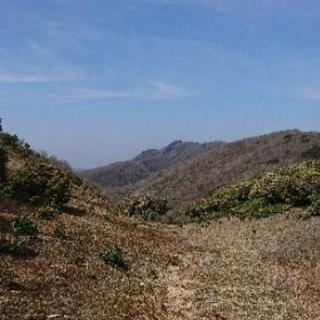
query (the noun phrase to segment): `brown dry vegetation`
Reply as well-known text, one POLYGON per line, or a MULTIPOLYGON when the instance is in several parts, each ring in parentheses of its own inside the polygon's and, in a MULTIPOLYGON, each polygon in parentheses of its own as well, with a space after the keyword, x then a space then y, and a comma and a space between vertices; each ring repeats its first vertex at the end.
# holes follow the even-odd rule
MULTIPOLYGON (((70 201, 63 207, 63 211, 46 221, 39 216, 38 209, 28 204, 0 196, 0 311, 0 320, 28 320, 63 319, 82 320, 127 319, 194 320, 253 319, 320 320, 320 217, 307 218, 296 208, 285 214, 257 220, 222 219, 205 224, 169 225, 143 222, 111 213, 107 201, 93 188, 73 177, 70 201), (19 217, 26 217, 38 227, 39 233, 33 236, 13 234, 12 222, 19 217), (125 265, 117 267, 106 263, 101 258, 100 253, 111 246, 122 250, 125 265), (22 251, 3 251, 4 245, 15 239, 23 240, 22 251)), ((8 150, 9 158, 9 168, 12 174, 19 167, 24 166, 27 157, 48 162, 37 155, 22 152, 22 146, 15 146, 8 150)))
MULTIPOLYGON (((262 220, 242 221, 235 219, 217 221, 206 225, 170 226, 138 223, 122 218, 107 219, 102 215, 73 216, 65 213, 48 222, 41 221, 29 213, 40 225, 41 234, 38 239, 30 240, 29 246, 34 252, 24 259, 0 255, 0 319, 176 319, 320 319, 320 259, 320 219, 299 220, 293 216, 279 216, 262 220), (123 251, 127 269, 118 269, 104 264, 99 257, 100 250, 111 245, 118 245, 123 251), (64 223, 69 238, 64 240, 54 237, 54 229, 58 223, 64 223)), ((12 219, 13 205, 9 211, 1 207, 0 216, 2 221, 12 219)))

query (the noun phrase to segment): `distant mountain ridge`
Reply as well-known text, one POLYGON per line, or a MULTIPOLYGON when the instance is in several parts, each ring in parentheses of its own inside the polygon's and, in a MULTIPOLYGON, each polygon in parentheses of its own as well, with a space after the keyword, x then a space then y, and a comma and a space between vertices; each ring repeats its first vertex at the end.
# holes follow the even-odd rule
POLYGON ((217 141, 205 143, 185 142, 178 140, 173 142, 161 149, 150 149, 144 151, 131 160, 127 161, 114 163, 109 165, 89 170, 82 171, 80 175, 97 184, 103 187, 122 187, 136 183, 141 180, 146 178, 151 175, 168 169, 180 163, 184 163, 223 144, 223 142, 217 141))
POLYGON ((301 162, 311 158, 316 159, 320 158, 320 132, 302 132, 298 130, 287 130, 241 140, 223 144, 198 156, 187 162, 178 164, 172 167, 160 175, 155 174, 151 175, 135 184, 125 190, 121 190, 122 194, 139 193, 151 193, 168 198, 175 212, 177 212, 191 202, 215 190, 220 187, 257 175, 261 174, 268 170, 279 167, 291 162, 301 162))

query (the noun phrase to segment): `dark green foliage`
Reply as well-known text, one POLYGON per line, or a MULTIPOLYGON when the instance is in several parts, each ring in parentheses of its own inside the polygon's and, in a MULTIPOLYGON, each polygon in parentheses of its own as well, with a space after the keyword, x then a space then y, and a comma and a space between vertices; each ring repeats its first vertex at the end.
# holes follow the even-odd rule
POLYGON ((310 141, 310 137, 307 135, 305 134, 301 136, 301 142, 304 143, 309 143, 310 141))
POLYGON ((9 147, 14 147, 21 144, 17 135, 12 135, 5 133, 0 133, 0 136, 2 144, 9 147))
POLYGON ((0 146, 0 184, 4 183, 6 179, 6 169, 7 157, 7 153, 4 148, 1 148, 0 146))
POLYGON ((24 148, 29 149, 31 148, 30 144, 26 143, 24 143, 24 148))
POLYGON ((123 254, 121 249, 117 247, 113 246, 114 247, 107 248, 103 250, 100 254, 100 257, 105 263, 110 265, 114 267, 123 268, 125 267, 125 263, 123 258, 123 254))
POLYGON ((37 226, 34 222, 29 219, 25 217, 15 219, 12 223, 12 227, 13 231, 16 236, 30 236, 34 237, 38 235, 39 233, 38 227, 37 226))
POLYGON ((70 195, 70 175, 66 172, 57 168, 45 161, 40 161, 36 162, 30 163, 13 174, 8 180, 6 190, 8 195, 18 200, 31 203, 35 205, 39 205, 48 204, 59 207, 68 202, 70 195))
POLYGON ((285 142, 288 143, 291 141, 294 136, 293 134, 289 133, 290 134, 286 134, 284 137, 285 142))
POLYGON ((320 147, 316 146, 314 147, 313 147, 309 149, 304 152, 303 152, 302 156, 305 158, 312 159, 320 159, 320 147))
POLYGON ((12 278, 14 277, 14 272, 10 270, 6 269, 0 268, 0 279, 7 278, 11 279, 12 278))
POLYGON ((125 199, 125 209, 126 213, 130 216, 142 217, 145 220, 155 220, 161 216, 166 214, 168 212, 169 208, 167 199, 159 198, 154 196, 142 195, 135 195, 125 199))
POLYGON ((38 214, 40 218, 47 220, 53 219, 59 212, 57 208, 52 206, 53 205, 44 205, 39 208, 38 209, 38 214))
MULTIPOLYGON (((224 216, 255 217, 266 217, 277 213, 284 212, 291 206, 298 206, 303 207, 311 205, 313 200, 320 190, 320 162, 315 161, 302 164, 289 166, 267 173, 260 177, 219 189, 206 198, 204 198, 187 208, 186 213, 193 221, 202 221, 214 218, 219 218, 224 216)), ((313 211, 319 210, 318 203, 314 203, 313 207, 313 211)))
POLYGON ((60 223, 55 227, 54 232, 54 237, 59 238, 64 240, 68 239, 67 233, 65 227, 63 223, 60 223))
POLYGON ((320 199, 318 198, 313 200, 309 209, 309 213, 313 216, 320 216, 320 199))
POLYGON ((27 257, 30 252, 31 254, 31 252, 26 245, 24 240, 20 240, 14 239, 10 240, 6 239, 0 232, 0 254, 10 255, 21 258, 26 257, 27 257))

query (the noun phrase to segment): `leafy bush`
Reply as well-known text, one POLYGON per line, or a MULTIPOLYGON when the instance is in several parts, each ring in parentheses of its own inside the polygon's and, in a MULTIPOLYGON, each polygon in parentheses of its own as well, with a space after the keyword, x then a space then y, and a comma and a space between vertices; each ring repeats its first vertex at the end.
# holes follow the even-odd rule
POLYGON ((36 205, 49 204, 59 207, 68 202, 70 195, 70 180, 69 173, 58 169, 45 161, 41 161, 37 162, 34 162, 27 165, 23 168, 17 171, 11 176, 8 178, 6 191, 9 195, 18 200, 31 203, 36 205))
POLYGON ((68 239, 67 233, 65 227, 63 223, 59 223, 55 228, 54 231, 54 235, 57 239, 58 238, 65 240, 68 239))
POLYGON ((5 145, 11 147, 17 146, 19 143, 20 142, 18 137, 17 135, 13 135, 6 133, 2 133, 0 134, 1 142, 5 145))
POLYGON ((57 208, 56 208, 51 205, 44 205, 39 208, 38 209, 38 214, 40 218, 47 220, 53 219, 58 213, 59 212, 57 208))
POLYGON ((304 134, 304 135, 301 136, 301 142, 304 143, 309 143, 311 139, 309 136, 304 134))
POLYGON ((141 217, 145 220, 154 220, 161 216, 166 214, 168 212, 169 208, 167 199, 159 198, 154 196, 142 195, 135 195, 125 199, 125 209, 126 213, 130 216, 134 216, 141 217))
MULTIPOLYGON (((185 213, 194 221, 200 221, 234 215, 242 218, 247 217, 266 217, 277 213, 286 211, 289 206, 309 206, 320 190, 320 162, 315 161, 297 165, 293 165, 269 172, 256 179, 252 179, 219 189, 206 198, 201 199, 187 208, 185 213)), ((312 211, 319 210, 318 203, 314 203, 312 211)))
POLYGON ((309 213, 313 216, 320 216, 320 200, 319 198, 317 199, 313 200, 311 204, 309 209, 309 213))
POLYGON ((114 247, 107 248, 103 250, 100 254, 100 258, 107 264, 112 265, 110 266, 122 268, 125 267, 125 262, 124 262, 122 250, 117 247, 113 246, 114 247))
POLYGON ((12 224, 12 228, 16 236, 30 236, 34 237, 38 235, 39 233, 38 227, 37 226, 34 222, 29 219, 25 217, 21 217, 23 218, 18 218, 13 221, 12 224))
POLYGON ((6 178, 6 168, 7 158, 7 154, 4 148, 0 148, 0 184, 5 182, 6 178))
POLYGON ((5 238, 3 234, 0 233, 0 254, 13 255, 11 256, 22 257, 26 257, 30 251, 26 245, 24 240, 19 240, 15 239, 9 240, 5 238))
POLYGON ((287 143, 291 142, 291 141, 294 136, 295 135, 288 133, 290 134, 286 134, 284 137, 285 142, 287 143))
POLYGON ((312 159, 320 159, 320 147, 316 146, 315 146, 311 148, 306 150, 307 151, 303 152, 302 156, 305 158, 312 159))

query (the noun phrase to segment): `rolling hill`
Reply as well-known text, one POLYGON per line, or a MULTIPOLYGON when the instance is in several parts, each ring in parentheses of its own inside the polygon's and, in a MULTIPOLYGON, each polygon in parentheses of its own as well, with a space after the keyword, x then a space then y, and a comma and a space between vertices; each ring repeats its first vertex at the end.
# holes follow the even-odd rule
MULTIPOLYGON (((320 221, 316 214, 308 215, 301 219, 301 212, 289 211, 263 219, 258 215, 254 215, 251 220, 241 219, 230 213, 227 219, 221 216, 218 221, 209 221, 204 225, 194 223, 181 226, 151 223, 111 212, 108 199, 102 196, 98 190, 72 174, 63 164, 43 157, 30 149, 29 145, 8 134, 0 134, 0 320, 69 319, 73 320, 134 319, 202 320, 243 319, 318 319, 320 312, 320 299, 317 274, 319 269, 320 247, 320 221)), ((296 166, 294 180, 306 187, 308 194, 319 195, 319 162, 296 166)), ((295 132, 291 135, 275 134, 275 141, 286 140, 309 140, 300 158, 316 157, 318 153, 316 135, 295 132)), ((259 184, 270 185, 266 177, 271 177, 271 184, 284 195, 281 180, 267 173, 258 179, 259 184)), ((231 193, 238 199, 239 187, 234 185, 228 188, 231 192, 223 192, 215 197, 224 203, 231 193)), ((207 198, 205 210, 212 210, 212 198, 207 198)), ((266 141, 264 137, 252 139, 250 145, 254 141, 266 141)), ((286 177, 290 170, 280 172, 280 177, 286 177)), ((291 141, 292 147, 300 145, 291 141)))
POLYGON ((160 150, 152 149, 144 151, 133 159, 129 161, 115 163, 102 167, 84 171, 80 173, 80 175, 97 184, 103 187, 121 187, 133 184, 155 173, 171 168, 179 163, 183 163, 204 153, 222 144, 222 142, 199 143, 178 141, 175 141, 160 150))
POLYGON ((177 212, 185 207, 189 203, 206 194, 222 186, 236 182, 240 180, 248 178, 273 168, 281 166, 287 163, 303 161, 307 158, 318 158, 317 150, 320 146, 320 133, 316 132, 303 132, 296 130, 288 130, 246 139, 224 144, 206 152, 199 156, 185 163, 179 163, 166 171, 154 174, 140 181, 129 188, 122 189, 122 194, 149 193, 168 198, 174 212, 177 212))

